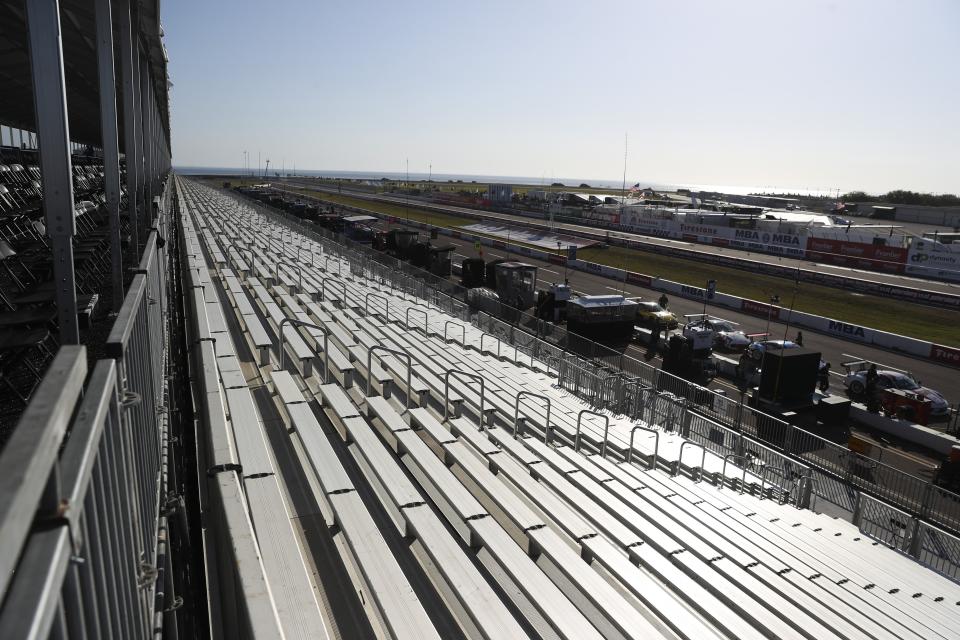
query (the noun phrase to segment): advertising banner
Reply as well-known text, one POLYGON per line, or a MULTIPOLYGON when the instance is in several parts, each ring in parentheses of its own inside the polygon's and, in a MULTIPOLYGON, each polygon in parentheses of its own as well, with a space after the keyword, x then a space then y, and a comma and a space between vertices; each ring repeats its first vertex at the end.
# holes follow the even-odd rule
POLYGON ((866 269, 880 270, 893 273, 903 273, 906 267, 907 259, 907 250, 902 248, 858 242, 854 242, 832 239, 808 237, 806 247, 808 259, 843 266, 866 269))
POLYGON ((960 282, 960 246, 952 245, 942 245, 926 241, 914 240, 908 253, 906 272, 911 274, 960 282), (953 251, 948 249, 956 247, 953 251))

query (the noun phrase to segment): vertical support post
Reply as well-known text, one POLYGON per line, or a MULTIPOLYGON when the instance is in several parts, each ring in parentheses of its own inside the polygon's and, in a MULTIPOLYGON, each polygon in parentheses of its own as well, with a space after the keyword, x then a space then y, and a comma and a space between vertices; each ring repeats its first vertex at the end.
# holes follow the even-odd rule
POLYGON ((41 142, 40 161, 43 178, 43 193, 47 232, 51 240, 56 301, 61 344, 79 344, 73 248, 72 244, 75 228, 71 157, 58 0, 38 0, 26 3, 34 100, 38 138, 41 142))
POLYGON ((120 180, 116 92, 115 83, 114 55, 111 0, 95 0, 99 89, 106 204, 109 218, 113 309, 118 312, 123 302, 123 277, 120 230, 120 180))
MULTIPOLYGON (((139 64, 139 90, 140 112, 141 119, 138 124, 141 128, 140 135, 144 178, 142 182, 142 210, 146 220, 145 229, 152 225, 152 204, 153 176, 150 158, 152 143, 150 136, 150 123, 151 103, 149 89, 150 79, 146 56, 140 55, 138 50, 139 64)), ((139 42, 134 46, 139 47, 139 42)))
POLYGON ((140 240, 138 218, 140 167, 138 159, 139 150, 138 103, 137 104, 139 65, 137 40, 132 29, 132 6, 130 0, 121 0, 119 12, 120 53, 123 94, 123 112, 125 147, 127 194, 127 212, 129 217, 132 242, 132 255, 138 256, 140 240))

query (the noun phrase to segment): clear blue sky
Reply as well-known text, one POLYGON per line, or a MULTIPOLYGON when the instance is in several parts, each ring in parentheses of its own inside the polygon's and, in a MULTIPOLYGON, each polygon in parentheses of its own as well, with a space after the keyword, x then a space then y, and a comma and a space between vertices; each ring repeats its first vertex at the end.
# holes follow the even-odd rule
POLYGON ((960 0, 847 0, 823 1, 733 0, 545 2, 393 2, 292 0, 283 2, 169 0, 161 4, 170 63, 174 160, 180 166, 241 166, 243 150, 300 169, 401 171, 408 157, 411 172, 453 173, 619 179, 623 170, 624 132, 629 135, 628 181, 883 190, 894 188, 960 193, 960 37, 960 0))

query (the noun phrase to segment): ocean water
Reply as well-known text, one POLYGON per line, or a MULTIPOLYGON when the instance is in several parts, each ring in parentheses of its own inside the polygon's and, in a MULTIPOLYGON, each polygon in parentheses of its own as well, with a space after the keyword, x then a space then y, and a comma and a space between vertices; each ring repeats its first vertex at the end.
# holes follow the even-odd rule
MULTIPOLYGON (((634 179, 628 182, 628 187, 639 182, 641 188, 650 188, 663 191, 674 191, 679 188, 685 188, 695 192, 703 191, 743 195, 758 193, 790 194, 811 197, 834 195, 835 190, 772 186, 721 185, 682 183, 659 183, 634 179)), ((461 180, 466 183, 475 182, 479 184, 498 183, 521 185, 543 185, 548 186, 553 182, 560 182, 574 190, 583 183, 595 188, 618 189, 622 188, 622 180, 606 180, 571 178, 559 178, 545 179, 540 177, 456 174, 433 173, 432 180, 442 182, 461 180)), ((309 170, 297 169, 297 176, 377 180, 405 180, 408 176, 403 172, 346 171, 340 170, 309 170)), ((186 175, 240 175, 243 170, 239 168, 175 166, 175 170, 186 175)), ((424 181, 431 177, 429 174, 411 172, 408 177, 412 181, 424 181)))

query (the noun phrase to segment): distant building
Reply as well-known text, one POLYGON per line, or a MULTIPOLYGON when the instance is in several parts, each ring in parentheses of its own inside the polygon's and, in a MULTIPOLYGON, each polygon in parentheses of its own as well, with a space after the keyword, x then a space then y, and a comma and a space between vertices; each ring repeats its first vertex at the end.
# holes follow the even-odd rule
POLYGON ((493 203, 511 203, 513 194, 512 185, 506 184, 491 184, 488 188, 488 199, 493 203))

